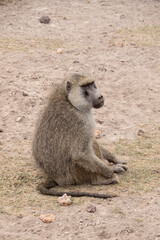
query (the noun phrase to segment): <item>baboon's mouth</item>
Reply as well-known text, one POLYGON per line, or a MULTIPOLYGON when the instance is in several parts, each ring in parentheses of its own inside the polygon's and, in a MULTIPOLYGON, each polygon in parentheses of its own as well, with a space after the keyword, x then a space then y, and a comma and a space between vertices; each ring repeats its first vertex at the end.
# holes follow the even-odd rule
POLYGON ((103 106, 104 104, 104 100, 101 101, 101 102, 94 104, 93 103, 93 108, 96 108, 97 109, 103 106))

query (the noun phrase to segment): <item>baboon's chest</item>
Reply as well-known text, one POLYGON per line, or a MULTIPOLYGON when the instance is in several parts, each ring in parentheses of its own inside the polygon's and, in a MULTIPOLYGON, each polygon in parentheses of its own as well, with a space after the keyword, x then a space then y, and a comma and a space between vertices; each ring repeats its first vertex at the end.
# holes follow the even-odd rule
POLYGON ((83 115, 82 116, 82 120, 86 126, 91 128, 94 129, 95 127, 95 122, 92 112, 88 112, 90 113, 87 113, 83 115))

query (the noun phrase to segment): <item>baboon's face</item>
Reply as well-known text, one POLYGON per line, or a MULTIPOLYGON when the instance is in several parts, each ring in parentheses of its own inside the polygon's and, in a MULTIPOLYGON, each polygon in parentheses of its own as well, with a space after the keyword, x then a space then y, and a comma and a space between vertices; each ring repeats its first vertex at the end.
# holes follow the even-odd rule
POLYGON ((102 107, 104 104, 104 99, 100 92, 99 91, 97 86, 95 82, 93 81, 94 82, 85 85, 81 87, 83 92, 84 97, 86 100, 92 107, 97 109, 98 108, 102 107))
POLYGON ((91 109, 92 108, 99 108, 103 106, 104 105, 104 101, 103 97, 99 91, 95 82, 94 81, 81 86, 73 86, 68 82, 66 87, 68 94, 68 98, 71 104, 78 109, 83 111, 87 111, 91 109))

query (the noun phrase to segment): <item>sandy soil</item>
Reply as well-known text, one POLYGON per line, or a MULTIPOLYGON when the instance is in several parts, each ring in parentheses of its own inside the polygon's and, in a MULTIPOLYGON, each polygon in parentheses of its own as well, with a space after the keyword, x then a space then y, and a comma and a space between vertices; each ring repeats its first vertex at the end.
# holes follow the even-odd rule
POLYGON ((160 232, 159 225, 160 221, 158 199, 159 201, 160 192, 156 191, 141 197, 136 196, 124 196, 118 199, 110 200, 92 200, 92 203, 98 210, 94 213, 89 213, 85 210, 90 201, 81 206, 72 206, 66 207, 60 212, 55 211, 54 209, 48 212, 55 215, 56 219, 53 223, 43 223, 38 217, 28 216, 21 218, 17 218, 13 216, 1 216, 0 221, 0 236, 2 240, 15 239, 35 240, 36 239, 73 239, 77 240, 92 239, 99 240, 104 239, 119 240, 123 239, 128 240, 160 240, 160 232))
MULTIPOLYGON (((94 113, 97 123, 97 129, 102 130, 105 134, 104 140, 110 142, 123 138, 134 138, 137 134, 138 129, 147 124, 153 125, 159 123, 160 109, 160 66, 159 62, 160 56, 160 1, 151 0, 116 0, 112 1, 106 0, 66 0, 34 1, 24 0, 2 6, 0 5, 0 113, 0 130, 0 142, 4 144, 0 146, 1 156, 14 156, 19 153, 22 157, 31 155, 30 145, 32 140, 34 127, 37 115, 43 105, 50 88, 63 79, 68 72, 79 71, 88 72, 96 78, 105 98, 105 106, 94 113), (48 15, 51 19, 50 24, 41 24, 38 19, 43 15, 48 15), (98 120, 104 121, 101 125, 98 120)), ((118 198, 111 200, 87 200, 98 207, 95 213, 87 213, 85 209, 87 202, 80 206, 73 205, 60 212, 53 209, 49 211, 56 216, 55 222, 50 224, 44 224, 36 217, 32 216, 20 217, 0 215, 0 238, 4 240, 17 239, 108 239, 116 240, 123 239, 160 240, 160 228, 159 203, 160 189, 156 190, 142 196, 137 195, 129 196, 125 194, 118 198)))

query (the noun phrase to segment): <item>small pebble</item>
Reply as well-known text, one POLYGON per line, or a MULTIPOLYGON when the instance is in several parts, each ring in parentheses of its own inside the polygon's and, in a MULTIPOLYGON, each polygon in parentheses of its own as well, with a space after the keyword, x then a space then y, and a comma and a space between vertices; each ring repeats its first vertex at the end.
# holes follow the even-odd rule
POLYGON ((90 204, 89 204, 86 209, 87 212, 92 213, 96 212, 96 206, 94 206, 90 204))
POLYGON ((50 223, 55 221, 55 216, 52 214, 44 214, 40 216, 39 215, 40 220, 45 223, 50 223))
POLYGON ((43 16, 39 19, 40 23, 48 24, 51 20, 48 16, 47 16, 43 16))
POLYGON ((23 96, 28 96, 28 93, 24 92, 23 93, 22 92, 23 96))
POLYGON ((139 129, 137 135, 140 136, 144 135, 144 131, 141 129, 139 129))
POLYGON ((69 196, 66 194, 62 195, 64 196, 58 198, 58 203, 59 201, 60 205, 67 206, 71 204, 71 196, 69 196))
POLYGON ((98 123, 103 124, 104 122, 104 120, 97 120, 98 123))
POLYGON ((120 18, 121 19, 125 18, 125 16, 123 15, 121 15, 120 18))
POLYGON ((62 54, 63 53, 63 49, 61 48, 60 47, 57 51, 58 54, 62 54))
POLYGON ((20 122, 23 118, 26 118, 23 116, 19 116, 18 118, 17 116, 16 122, 20 122))

